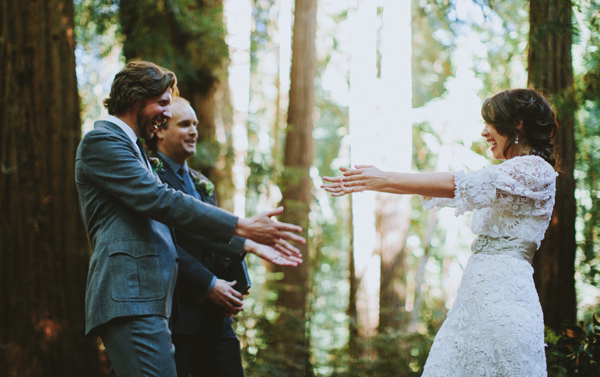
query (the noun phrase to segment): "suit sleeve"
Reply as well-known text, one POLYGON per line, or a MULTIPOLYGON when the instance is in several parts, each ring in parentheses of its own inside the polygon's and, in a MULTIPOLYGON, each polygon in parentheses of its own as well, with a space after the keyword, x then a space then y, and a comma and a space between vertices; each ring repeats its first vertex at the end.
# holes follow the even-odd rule
POLYGON ((134 148, 134 144, 115 134, 95 130, 88 133, 82 141, 81 150, 81 160, 84 174, 90 182, 104 192, 112 196, 127 206, 153 219, 174 227, 190 232, 198 236, 203 236, 217 242, 228 242, 232 239, 234 230, 237 224, 237 217, 216 207, 203 203, 193 197, 172 189, 160 182, 156 175, 147 169, 138 158, 134 148))
POLYGON ((217 277, 197 259, 180 246, 177 247, 180 260, 179 269, 180 277, 192 282, 197 287, 198 300, 201 301, 205 299, 213 288, 213 281, 217 277))
POLYGON ((227 243, 218 242, 205 237, 198 236, 187 232, 181 232, 177 231, 177 243, 182 246, 182 248, 189 250, 193 250, 193 248, 187 245, 193 245, 200 248, 206 252, 212 252, 231 259, 235 261, 242 261, 244 258, 246 253, 242 250, 246 239, 242 237, 234 236, 232 237, 231 242, 227 243))

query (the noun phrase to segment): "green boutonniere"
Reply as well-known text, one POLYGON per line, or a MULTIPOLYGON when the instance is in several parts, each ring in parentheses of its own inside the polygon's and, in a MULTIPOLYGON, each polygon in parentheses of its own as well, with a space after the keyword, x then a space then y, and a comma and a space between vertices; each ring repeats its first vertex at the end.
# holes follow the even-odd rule
POLYGON ((208 196, 212 196, 214 192, 214 184, 208 180, 204 178, 199 175, 194 175, 193 178, 194 184, 196 189, 200 192, 205 192, 208 196))
POLYGON ((153 172, 159 172, 163 170, 164 169, 164 165, 162 160, 158 158, 154 157, 149 157, 149 160, 151 164, 153 172))

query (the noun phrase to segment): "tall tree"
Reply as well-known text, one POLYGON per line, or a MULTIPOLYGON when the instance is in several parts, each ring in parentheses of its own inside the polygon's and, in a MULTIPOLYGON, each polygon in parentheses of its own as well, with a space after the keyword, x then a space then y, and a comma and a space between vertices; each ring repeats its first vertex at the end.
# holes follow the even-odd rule
MULTIPOLYGON (((282 199, 281 203, 286 209, 282 217, 283 221, 299 224, 303 227, 306 239, 308 234, 309 216, 313 185, 309 174, 313 161, 314 152, 313 129, 313 114, 315 103, 315 90, 314 81, 316 73, 316 15, 317 5, 316 0, 296 0, 294 15, 295 19, 293 31, 291 76, 284 160, 284 171, 281 179, 282 199)), ((285 335, 296 334, 292 339, 280 339, 286 346, 285 353, 288 365, 286 376, 308 376, 313 374, 309 358, 309 338, 306 324, 308 320, 309 268, 311 264, 308 245, 300 247, 304 257, 304 263, 293 269, 279 269, 285 273, 278 294, 277 303, 282 312, 280 322, 287 327, 295 329, 285 335)))
MULTIPOLYGON (((377 77, 377 32, 379 25, 377 5, 374 1, 362 0, 357 2, 356 9, 349 13, 349 21, 351 25, 351 60, 349 76, 350 99, 349 103, 350 159, 351 164, 362 164, 375 163, 373 147, 378 142, 375 138, 376 133, 364 125, 371 125, 377 114, 376 100, 377 92, 373 83, 377 77)), ((356 331, 350 331, 351 338, 348 344, 360 347, 352 351, 365 355, 374 351, 367 340, 375 334, 379 314, 378 285, 380 274, 380 259, 376 252, 376 220, 375 215, 376 195, 373 191, 351 196, 353 242, 352 251, 352 258, 354 266, 350 284, 351 290, 349 313, 356 331), (366 347, 362 348, 363 343, 366 347)))
POLYGON ((557 107, 559 122, 559 129, 557 149, 561 159, 561 172, 557 181, 556 202, 552 219, 544 240, 536 255, 534 266, 536 271, 534 276, 544 314, 545 325, 559 331, 563 324, 576 322, 576 301, 574 279, 574 265, 576 248, 575 233, 576 202, 574 197, 575 183, 573 174, 575 159, 574 121, 573 90, 573 74, 571 50, 573 32, 572 27, 572 0, 530 0, 530 26, 528 64, 528 85, 544 90, 553 98, 557 107))
MULTIPOLYGON (((411 71, 411 0, 387 0, 383 8, 383 19, 381 43, 381 96, 379 100, 381 111, 381 121, 377 122, 380 128, 377 147, 381 160, 381 169, 407 171, 412 168, 412 125, 411 118, 412 96, 411 71), (403 120, 398 125, 398 114, 405 114, 403 120)), ((383 194, 379 196, 377 215, 377 223, 381 261, 380 298, 379 332, 403 330, 408 321, 405 310, 406 296, 406 279, 407 269, 405 244, 409 228, 411 215, 410 196, 404 196, 383 194)))
POLYGON ((55 0, 26 2, 3 0, 0 6, 0 86, 2 90, 0 94, 0 211, 2 215, 0 230, 0 278, 3 288, 0 304, 0 361, 3 376, 99 376, 98 350, 94 340, 82 337, 84 299, 88 259, 90 250, 78 211, 74 175, 75 153, 81 134, 79 103, 75 71, 73 9, 73 1, 55 0))

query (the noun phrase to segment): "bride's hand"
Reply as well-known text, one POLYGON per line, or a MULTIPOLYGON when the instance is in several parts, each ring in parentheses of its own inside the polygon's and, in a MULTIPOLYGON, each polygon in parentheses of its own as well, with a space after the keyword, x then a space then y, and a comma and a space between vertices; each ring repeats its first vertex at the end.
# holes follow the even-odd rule
POLYGON ((339 177, 323 177, 323 180, 331 183, 320 186, 336 197, 341 196, 355 192, 360 192, 368 190, 377 191, 385 187, 386 179, 386 174, 374 166, 366 165, 356 165, 354 169, 343 167, 339 169, 343 172, 343 176, 339 177))
POLYGON ((373 191, 380 191, 385 188, 387 181, 386 173, 375 167, 370 165, 355 165, 355 169, 343 168, 339 169, 343 172, 343 183, 345 187, 353 192, 360 192, 368 190, 373 191))
POLYGON ((342 176, 335 177, 331 177, 323 176, 323 180, 331 183, 322 184, 320 187, 331 193, 332 197, 339 197, 347 194, 351 194, 353 191, 349 188, 344 186, 344 177, 342 176))

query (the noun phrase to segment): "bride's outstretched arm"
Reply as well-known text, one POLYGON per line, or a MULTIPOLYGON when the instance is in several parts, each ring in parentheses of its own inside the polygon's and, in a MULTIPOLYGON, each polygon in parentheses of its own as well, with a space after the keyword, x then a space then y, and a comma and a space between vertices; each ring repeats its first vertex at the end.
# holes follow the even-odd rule
POLYGON ((344 176, 334 177, 323 177, 324 181, 329 182, 321 186, 333 196, 341 196, 356 192, 369 191, 374 191, 401 194, 415 194, 432 197, 454 198, 454 177, 452 173, 406 173, 384 172, 372 166, 366 165, 356 165, 355 169, 341 168, 344 176))

